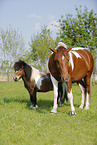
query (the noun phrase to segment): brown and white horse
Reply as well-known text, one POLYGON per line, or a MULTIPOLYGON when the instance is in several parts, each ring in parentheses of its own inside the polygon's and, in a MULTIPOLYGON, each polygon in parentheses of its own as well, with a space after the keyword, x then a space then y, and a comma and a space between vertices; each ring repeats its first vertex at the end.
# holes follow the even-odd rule
MULTIPOLYGON (((19 60, 21 61, 15 62, 15 63, 13 67, 14 67, 15 72, 14 81, 19 81, 22 77, 23 82, 24 80, 24 85, 25 87, 28 91, 30 95, 30 98, 31 104, 30 108, 34 108, 32 109, 39 107, 37 106, 37 102, 36 93, 39 92, 47 92, 53 90, 53 86, 52 82, 50 78, 50 73, 45 73, 41 72, 35 68, 33 67, 32 67, 23 61, 19 60)), ((66 90, 64 94, 64 91, 62 89, 62 83, 59 83, 59 91, 58 96, 60 99, 60 104, 63 104, 64 99, 66 98, 67 101, 67 94, 66 90)))
MULTIPOLYGON (((90 80, 92 72, 93 72, 94 60, 92 55, 87 49, 79 47, 75 48, 71 48, 67 49, 62 46, 59 46, 57 49, 57 50, 51 48, 51 49, 54 53, 50 55, 48 66, 51 74, 51 78, 53 83, 54 91, 54 105, 52 111, 51 109, 51 113, 57 113, 57 105, 58 87, 58 83, 59 81, 66 82, 68 87, 68 98, 70 99, 71 109, 71 115, 76 115, 75 110, 73 103, 72 85, 73 82, 75 82, 79 83, 81 88, 85 88, 84 89, 86 93, 86 104, 85 109, 89 109, 89 103, 90 85, 90 80)), ((81 108, 83 108, 84 104, 84 94, 82 90, 82 103, 80 107, 81 108)))

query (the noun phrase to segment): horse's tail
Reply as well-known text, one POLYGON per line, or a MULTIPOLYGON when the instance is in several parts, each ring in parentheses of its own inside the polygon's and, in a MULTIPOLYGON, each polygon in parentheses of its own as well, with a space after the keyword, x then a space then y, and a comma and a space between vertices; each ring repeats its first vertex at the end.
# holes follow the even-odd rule
POLYGON ((91 102, 91 91, 92 81, 90 81, 90 87, 89 96, 91 102))
MULTIPOLYGON (((91 102, 91 90, 92 82, 90 80, 89 92, 89 98, 91 102)), ((85 98, 86 96, 86 85, 85 87, 85 98)))
POLYGON ((62 106, 64 103, 64 101, 68 101, 68 97, 67 92, 68 92, 67 88, 67 84, 65 83, 61 83, 60 81, 58 84, 58 98, 57 102, 60 98, 60 105, 58 106, 62 106))

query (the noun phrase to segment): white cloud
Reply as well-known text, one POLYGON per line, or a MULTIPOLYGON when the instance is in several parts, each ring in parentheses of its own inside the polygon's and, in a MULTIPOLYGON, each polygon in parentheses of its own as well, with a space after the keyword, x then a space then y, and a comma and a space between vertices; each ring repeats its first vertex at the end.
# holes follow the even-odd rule
POLYGON ((39 31, 41 27, 40 24, 41 23, 37 23, 35 24, 35 28, 38 32, 39 31))
POLYGON ((52 21, 55 19, 55 16, 51 15, 49 15, 48 18, 51 22, 52 21))
POLYGON ((47 28, 51 30, 52 31, 60 29, 59 28, 59 22, 56 21, 52 21, 48 24, 47 28), (57 27, 56 28, 56 26, 57 26, 57 27))
POLYGON ((29 18, 33 18, 42 19, 43 17, 35 14, 31 14, 27 17, 29 18))

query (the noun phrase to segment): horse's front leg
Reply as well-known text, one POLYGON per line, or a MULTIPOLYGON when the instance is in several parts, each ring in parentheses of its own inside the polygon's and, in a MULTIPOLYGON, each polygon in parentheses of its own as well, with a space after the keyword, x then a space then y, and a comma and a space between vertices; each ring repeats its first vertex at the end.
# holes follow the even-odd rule
POLYGON ((57 113, 57 103, 58 91, 58 82, 51 74, 51 78, 53 85, 53 87, 54 91, 53 89, 54 93, 54 104, 53 108, 50 113, 57 113))
POLYGON ((69 83, 68 85, 68 97, 70 101, 71 107, 71 111, 70 115, 76 115, 75 110, 73 103, 73 96, 72 91, 72 87, 69 86, 69 83))

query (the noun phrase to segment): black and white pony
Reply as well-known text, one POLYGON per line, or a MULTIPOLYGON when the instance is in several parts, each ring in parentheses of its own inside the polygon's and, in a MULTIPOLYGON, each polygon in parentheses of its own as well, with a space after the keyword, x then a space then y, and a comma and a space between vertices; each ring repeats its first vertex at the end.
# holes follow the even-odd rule
MULTIPOLYGON (((50 73, 47 73, 41 72, 37 69, 33 67, 32 67, 23 61, 19 60, 18 62, 15 62, 13 67, 14 67, 15 72, 14 81, 19 81, 22 77, 23 82, 24 80, 24 85, 25 87, 28 91, 30 95, 31 106, 29 107, 34 108, 32 109, 39 107, 37 106, 37 102, 36 93, 39 92, 47 92, 53 90, 53 87, 52 82, 50 77, 50 73)), ((60 106, 62 106, 64 102, 65 99, 68 100, 66 87, 64 83, 62 85, 61 81, 58 85, 58 100, 60 100, 60 106)))

